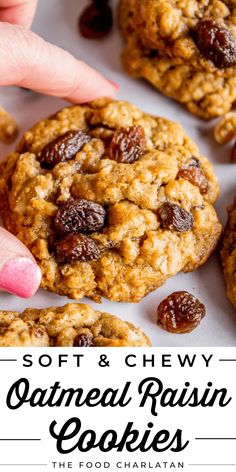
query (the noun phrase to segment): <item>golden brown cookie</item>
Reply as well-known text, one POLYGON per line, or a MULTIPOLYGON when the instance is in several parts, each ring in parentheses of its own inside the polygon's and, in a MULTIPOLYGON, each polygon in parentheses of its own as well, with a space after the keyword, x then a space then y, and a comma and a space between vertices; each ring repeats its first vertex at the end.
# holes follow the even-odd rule
POLYGON ((232 304, 236 307, 236 198, 234 203, 229 209, 229 216, 227 225, 223 236, 223 240, 221 254, 221 258, 227 290, 227 295, 232 304))
POLYGON ((193 0, 189 1, 171 0, 120 0, 118 14, 121 31, 126 41, 126 45, 122 57, 125 69, 131 76, 144 78, 150 82, 160 91, 185 105, 190 112, 206 119, 210 119, 223 114, 229 110, 236 99, 236 2, 229 0, 193 0))
POLYGON ((212 205, 218 196, 218 183, 210 162, 200 155, 197 146, 190 140, 181 126, 166 119, 150 116, 129 103, 103 99, 93 103, 64 109, 52 117, 41 122, 25 133, 16 153, 11 154, 2 165, 0 171, 0 210, 6 227, 29 247, 43 272, 42 287, 51 291, 77 299, 87 296, 97 301, 103 296, 115 301, 136 302, 165 282, 167 278, 181 271, 192 271, 205 262, 215 248, 221 232, 221 226, 212 205))
POLYGON ((6 311, 0 311, 0 347, 46 347, 50 346, 61 347, 122 347, 131 346, 129 347, 151 346, 151 343, 147 336, 138 328, 127 322, 125 322, 115 316, 97 311, 87 305, 74 303, 59 307, 52 307, 44 309, 27 309, 22 313, 6 311))

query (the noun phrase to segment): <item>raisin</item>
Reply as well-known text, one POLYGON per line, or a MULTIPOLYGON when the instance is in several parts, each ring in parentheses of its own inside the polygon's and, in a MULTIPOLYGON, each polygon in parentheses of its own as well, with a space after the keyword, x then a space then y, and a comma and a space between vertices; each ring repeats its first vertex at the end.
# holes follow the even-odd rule
POLYGON ((92 0, 92 1, 97 7, 98 8, 104 7, 104 5, 107 5, 109 1, 110 0, 92 0))
POLYGON ((193 218, 192 214, 187 211, 177 204, 166 202, 159 208, 158 213, 161 220, 162 227, 180 232, 184 232, 193 229, 193 218))
POLYGON ((234 146, 232 150, 231 159, 232 163, 236 163, 236 142, 235 140, 234 146))
POLYGON ((205 57, 213 62, 216 67, 220 69, 234 66, 236 63, 236 42, 232 34, 229 30, 218 24, 214 21, 210 20, 203 21, 199 21, 196 32, 197 36, 196 40, 198 48, 203 55, 205 57))
POLYGON ((80 200, 70 201, 66 202, 63 206, 59 208, 56 214, 54 222, 56 230, 60 233, 63 234, 78 232, 92 232, 97 231, 103 227, 105 223, 106 212, 102 206, 89 200, 81 199, 80 200))
POLYGON ((157 324, 164 329, 172 333, 177 333, 181 334, 188 333, 194 330, 200 324, 201 320, 205 317, 206 313, 205 306, 193 295, 186 291, 178 291, 173 293, 163 300, 158 307, 157 312, 157 324))
POLYGON ((207 179, 205 175, 200 168, 196 167, 190 167, 188 168, 184 168, 180 169, 179 174, 178 172, 177 178, 182 178, 187 180, 192 184, 198 187, 200 191, 202 194, 206 194, 209 188, 208 180, 207 179))
POLYGON ((93 347, 94 345, 91 337, 85 334, 84 334, 80 333, 82 334, 77 335, 74 340, 73 346, 76 347, 93 347))
POLYGON ((158 56, 158 51, 156 49, 152 49, 147 53, 147 57, 151 59, 156 59, 158 56))
POLYGON ((72 263, 78 261, 83 262, 92 260, 96 260, 100 257, 100 252, 98 247, 95 241, 82 234, 70 234, 59 240, 55 242, 55 247, 58 263, 72 263))
POLYGON ((144 152, 146 144, 145 134, 143 129, 141 125, 137 125, 126 128, 122 128, 116 131, 114 134, 109 147, 109 155, 110 159, 114 160, 120 163, 132 163, 138 160, 144 152))
POLYGON ((101 1, 98 6, 98 2, 93 2, 96 3, 86 7, 79 19, 79 27, 81 35, 87 39, 100 39, 105 37, 110 31, 112 27, 113 23, 113 18, 112 11, 109 5, 107 5, 105 1, 103 5, 101 1))
POLYGON ((64 162, 71 159, 80 151, 84 144, 88 143, 91 139, 91 137, 81 130, 71 130, 60 136, 55 139, 46 145, 42 151, 40 158, 39 157, 42 168, 51 169, 60 162, 64 162))

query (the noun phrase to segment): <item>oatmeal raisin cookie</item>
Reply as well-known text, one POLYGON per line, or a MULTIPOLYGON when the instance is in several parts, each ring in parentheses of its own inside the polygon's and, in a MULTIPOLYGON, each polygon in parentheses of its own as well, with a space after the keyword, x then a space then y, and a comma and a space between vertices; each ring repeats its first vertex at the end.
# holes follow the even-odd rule
POLYGON ((151 116, 127 102, 103 99, 88 104, 66 108, 50 118, 41 122, 25 133, 15 153, 10 155, 0 167, 0 209, 6 228, 16 235, 32 252, 42 270, 42 288, 77 299, 87 296, 97 301, 103 296, 115 301, 136 302, 165 282, 167 278, 181 271, 193 271, 206 261, 214 250, 221 232, 221 227, 213 206, 218 194, 218 183, 212 167, 208 160, 201 156, 198 149, 180 125, 163 118, 151 116))
POLYGON ((224 233, 221 254, 221 258, 227 290, 227 294, 229 299, 236 308, 236 198, 234 203, 229 209, 229 216, 227 225, 224 233))
POLYGON ((96 311, 86 304, 68 304, 62 307, 52 307, 44 309, 27 309, 22 313, 6 311, 0 311, 0 347, 48 347, 53 346, 60 347, 127 347, 151 346, 151 343, 147 336, 138 328, 129 323, 109 314, 96 311))
POLYGON ((228 112, 236 98, 236 2, 231 0, 120 0, 118 13, 121 32, 126 40, 126 44, 122 57, 125 70, 132 76, 146 79, 160 91, 185 105, 190 112, 206 119, 210 119, 228 112))

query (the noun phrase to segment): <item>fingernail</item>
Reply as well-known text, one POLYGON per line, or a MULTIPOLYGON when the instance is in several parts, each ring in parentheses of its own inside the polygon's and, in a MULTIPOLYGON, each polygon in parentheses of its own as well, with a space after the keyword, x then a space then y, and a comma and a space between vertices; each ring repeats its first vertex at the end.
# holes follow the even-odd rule
POLYGON ((40 284, 41 280, 41 272, 39 268, 35 262, 29 258, 25 257, 17 257, 8 260, 3 266, 0 271, 0 289, 23 298, 29 298, 33 296, 37 290, 40 284))
POLYGON ((118 90, 120 89, 119 83, 118 85, 116 82, 115 82, 109 79, 108 80, 112 86, 118 90))

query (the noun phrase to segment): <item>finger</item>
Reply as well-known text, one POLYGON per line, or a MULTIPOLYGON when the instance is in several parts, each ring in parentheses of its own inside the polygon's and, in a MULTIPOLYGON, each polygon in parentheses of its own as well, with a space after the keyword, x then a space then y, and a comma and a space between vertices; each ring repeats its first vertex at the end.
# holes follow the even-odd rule
POLYGON ((30 31, 20 27, 4 23, 0 23, 0 85, 17 85, 31 89, 46 94, 61 97, 73 102, 85 102, 103 96, 113 97, 119 87, 110 82, 97 72, 81 61, 77 59, 67 52, 45 41, 30 31))
POLYGON ((0 228, 0 289, 24 298, 29 298, 35 294, 41 282, 41 272, 28 249, 16 238, 11 234, 2 228, 0 228))
POLYGON ((26 27, 30 27, 32 23, 35 13, 37 5, 37 0, 0 0, 0 21, 7 22, 14 24, 21 25, 26 27))

